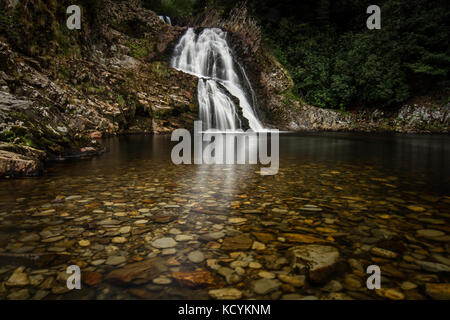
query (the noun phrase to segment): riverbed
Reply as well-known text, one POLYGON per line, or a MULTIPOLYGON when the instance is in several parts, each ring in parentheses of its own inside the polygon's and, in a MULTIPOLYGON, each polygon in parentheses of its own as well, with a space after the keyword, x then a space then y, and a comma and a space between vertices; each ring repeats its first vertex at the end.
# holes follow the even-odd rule
POLYGON ((445 135, 389 135, 342 133, 286 133, 280 135, 280 165, 277 175, 261 176, 260 165, 175 165, 170 161, 171 136, 140 135, 111 138, 103 141, 109 152, 93 158, 48 163, 43 177, 0 180, 0 299, 21 299, 197 299, 221 298, 300 299, 425 299, 438 297, 437 291, 448 290, 450 226, 450 137, 445 135), (68 265, 79 265, 83 279, 81 289, 69 290, 66 285, 68 265), (369 290, 366 285, 368 265, 380 266, 381 273, 381 290, 369 290), (313 258, 305 264, 305 252, 313 258), (319 260, 323 264, 314 269, 319 260))

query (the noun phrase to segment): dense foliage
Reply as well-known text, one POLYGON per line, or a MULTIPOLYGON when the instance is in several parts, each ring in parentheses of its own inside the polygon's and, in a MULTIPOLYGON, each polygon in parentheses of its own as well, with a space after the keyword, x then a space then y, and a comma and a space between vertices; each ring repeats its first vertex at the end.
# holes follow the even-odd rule
MULTIPOLYGON (((450 61, 450 13, 448 0, 380 0, 373 2, 356 0, 246 0, 250 15, 261 25, 266 50, 271 50, 290 73, 295 83, 294 93, 310 104, 323 107, 346 109, 352 106, 367 106, 387 107, 399 104, 414 95, 436 93, 448 97, 450 61), (377 4, 381 9, 381 30, 367 30, 366 23, 368 16, 366 10, 369 4, 377 4)), ((71 47, 70 43, 74 41, 63 24, 57 25, 53 21, 64 21, 66 15, 65 8, 71 1, 43 0, 22 3, 12 12, 4 13, 9 1, 0 0, 0 40, 3 36, 18 50, 31 55, 44 55, 53 50, 64 50, 71 47)), ((226 16, 232 11, 243 0, 140 0, 145 6, 158 14, 171 16, 173 21, 185 22, 209 6, 226 16)), ((79 3, 88 14, 84 16, 92 26, 92 32, 98 29, 95 25, 98 11, 104 6, 104 0, 80 0, 79 3)))
MULTIPOLYGON (((290 72, 294 80, 296 92, 309 103, 317 106, 343 109, 353 105, 387 107, 403 102, 412 95, 431 92, 444 92, 449 88, 448 73, 450 66, 449 31, 450 12, 447 0, 380 0, 375 2, 381 9, 381 30, 368 30, 365 23, 369 16, 366 12, 367 6, 375 3, 357 0, 309 0, 305 1, 285 0, 248 1, 249 10, 258 20, 264 30, 265 42, 290 72)), ((207 4, 221 8, 225 14, 239 1, 219 0, 215 1, 199 1, 198 7, 203 7, 207 4)))
POLYGON ((190 15, 193 11, 196 0, 142 0, 145 6, 161 15, 165 15, 174 18, 178 18, 190 15))

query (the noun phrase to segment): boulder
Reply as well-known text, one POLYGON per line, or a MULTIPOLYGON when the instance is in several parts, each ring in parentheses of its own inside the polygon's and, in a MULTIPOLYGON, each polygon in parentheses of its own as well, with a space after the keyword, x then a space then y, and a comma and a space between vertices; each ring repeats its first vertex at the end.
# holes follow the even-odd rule
POLYGON ((43 160, 46 154, 42 151, 30 147, 10 144, 11 143, 0 143, 0 177, 9 176, 32 176, 40 174, 43 168, 43 160))
POLYGON ((238 235, 240 236, 230 237, 226 237, 223 242, 221 248, 222 250, 227 251, 242 251, 249 250, 251 247, 253 242, 251 238, 249 236, 245 235, 238 235))
POLYGON ((430 283, 426 284, 425 289, 427 295, 434 299, 441 300, 449 300, 450 298, 450 283, 430 283))
POLYGON ((205 269, 200 269, 195 271, 191 271, 173 272, 172 276, 181 286, 196 287, 209 287, 214 286, 217 282, 212 273, 205 269))

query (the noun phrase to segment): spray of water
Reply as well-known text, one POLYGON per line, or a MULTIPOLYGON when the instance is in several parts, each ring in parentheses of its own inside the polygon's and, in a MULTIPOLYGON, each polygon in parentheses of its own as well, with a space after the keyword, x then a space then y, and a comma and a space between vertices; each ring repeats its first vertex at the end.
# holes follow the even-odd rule
POLYGON ((199 77, 198 90, 199 115, 204 124, 204 129, 233 130, 241 128, 242 123, 236 105, 230 95, 236 97, 239 101, 243 116, 248 120, 250 128, 256 131, 265 130, 255 113, 255 96, 244 70, 239 64, 234 61, 231 50, 226 42, 226 32, 216 28, 207 28, 197 35, 192 28, 189 28, 176 46, 171 62, 171 67, 199 77))

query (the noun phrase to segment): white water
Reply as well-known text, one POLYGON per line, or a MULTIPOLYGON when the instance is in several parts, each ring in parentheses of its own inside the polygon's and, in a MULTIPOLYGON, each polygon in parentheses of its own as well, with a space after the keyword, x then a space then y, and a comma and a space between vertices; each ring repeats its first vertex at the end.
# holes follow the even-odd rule
POLYGON ((204 129, 233 130, 241 128, 241 122, 239 118, 236 105, 226 91, 238 99, 241 107, 243 116, 248 120, 250 128, 256 131, 261 131, 265 129, 254 112, 255 102, 254 93, 243 68, 233 60, 232 54, 226 40, 226 32, 216 28, 206 28, 197 36, 193 29, 189 28, 177 44, 170 64, 174 68, 199 77, 198 90, 199 115, 204 124, 204 129), (247 96, 244 86, 250 91, 247 96), (238 77, 238 70, 242 76, 238 77))
POLYGON ((158 16, 159 18, 160 19, 164 22, 170 25, 172 25, 171 20, 172 19, 168 16, 158 16))

